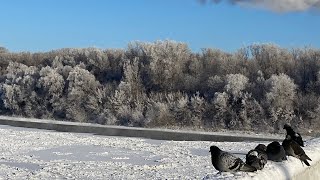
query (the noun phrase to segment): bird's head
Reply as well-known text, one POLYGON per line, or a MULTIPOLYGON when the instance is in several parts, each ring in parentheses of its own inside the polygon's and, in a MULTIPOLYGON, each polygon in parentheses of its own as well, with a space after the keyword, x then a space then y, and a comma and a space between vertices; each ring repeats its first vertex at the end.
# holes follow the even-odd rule
POLYGON ((289 124, 285 124, 283 128, 284 129, 288 130, 291 129, 292 129, 290 125, 289 124))
POLYGON ((267 149, 267 146, 263 144, 259 144, 254 148, 257 150, 264 151, 264 153, 267 149))
POLYGON ((251 151, 249 154, 249 155, 258 157, 258 152, 256 151, 251 151))
POLYGON ((210 154, 214 154, 217 153, 221 151, 217 146, 211 146, 210 149, 209 153, 210 152, 212 153, 210 154))
POLYGON ((279 150, 281 146, 279 142, 278 141, 274 141, 272 142, 269 144, 268 144, 267 148, 267 152, 270 152, 274 151, 279 150))

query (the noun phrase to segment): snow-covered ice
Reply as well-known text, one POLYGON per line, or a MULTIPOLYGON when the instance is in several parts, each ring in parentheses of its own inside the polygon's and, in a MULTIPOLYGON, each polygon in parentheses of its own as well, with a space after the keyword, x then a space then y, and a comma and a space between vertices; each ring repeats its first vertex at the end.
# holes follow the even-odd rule
MULTIPOLYGON (((267 165, 263 170, 253 173, 238 172, 236 173, 224 173, 218 174, 211 164, 209 149, 210 145, 215 145, 226 151, 230 151, 243 159, 246 152, 253 148, 259 143, 266 144, 270 142, 219 142, 197 141, 168 141, 137 138, 115 137, 76 133, 61 132, 4 126, 0 125, 0 179, 286 179, 304 171, 307 167, 298 160, 289 156, 288 162, 278 163, 268 161, 267 165)), ((314 139, 306 142, 305 152, 312 158, 311 165, 320 160, 320 139, 314 139)))

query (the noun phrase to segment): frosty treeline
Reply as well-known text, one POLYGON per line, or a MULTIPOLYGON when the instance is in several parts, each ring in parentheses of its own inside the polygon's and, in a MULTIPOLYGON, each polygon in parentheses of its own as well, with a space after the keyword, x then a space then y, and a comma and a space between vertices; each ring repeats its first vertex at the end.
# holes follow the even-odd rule
POLYGON ((131 42, 126 49, 108 49, 104 50, 95 48, 73 49, 63 49, 42 53, 31 53, 27 52, 13 53, 4 48, 0 48, 0 115, 6 115, 19 116, 116 125, 147 127, 173 127, 215 129, 252 130, 257 131, 276 132, 281 130, 284 123, 288 123, 306 130, 320 130, 320 50, 311 48, 285 49, 272 44, 255 44, 241 48, 232 54, 216 49, 204 49, 200 52, 192 52, 187 44, 168 40, 150 43, 142 42, 131 42))

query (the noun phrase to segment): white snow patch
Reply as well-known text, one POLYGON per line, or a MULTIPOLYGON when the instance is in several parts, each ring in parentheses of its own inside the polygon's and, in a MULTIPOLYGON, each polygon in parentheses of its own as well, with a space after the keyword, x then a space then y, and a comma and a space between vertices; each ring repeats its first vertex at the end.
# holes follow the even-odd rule
MULTIPOLYGON (((309 168, 293 157, 289 157, 288 161, 279 163, 269 161, 263 170, 253 173, 238 172, 236 173, 218 173, 211 164, 209 149, 210 145, 215 145, 219 147, 223 150, 231 152, 245 160, 245 154, 259 143, 267 144, 270 142, 219 142, 197 141, 173 141, 153 140, 137 138, 116 137, 100 136, 88 134, 46 131, 48 130, 35 130, 23 128, 15 128, 7 126, 0 126, 0 179, 207 179, 278 179, 286 179, 293 177, 309 168)), ((305 151, 312 160, 309 164, 313 165, 320 161, 320 139, 313 139, 306 142, 305 151)))

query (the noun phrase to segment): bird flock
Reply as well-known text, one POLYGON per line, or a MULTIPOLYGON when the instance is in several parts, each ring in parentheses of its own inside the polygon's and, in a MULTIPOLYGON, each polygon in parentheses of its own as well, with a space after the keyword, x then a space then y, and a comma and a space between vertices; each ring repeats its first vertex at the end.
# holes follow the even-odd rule
POLYGON ((237 171, 252 172, 259 170, 262 170, 268 161, 268 160, 277 162, 281 162, 287 160, 287 156, 292 156, 299 159, 302 162, 308 166, 310 166, 308 160, 312 161, 306 154, 302 147, 304 147, 304 143, 300 134, 294 131, 290 125, 286 124, 282 128, 286 130, 286 136, 281 145, 278 141, 274 141, 268 144, 267 146, 263 144, 259 144, 253 149, 249 151, 246 155, 246 160, 245 162, 241 159, 230 153, 222 150, 216 146, 212 146, 210 147, 212 166, 213 164, 214 168, 220 172, 233 172, 237 171))

